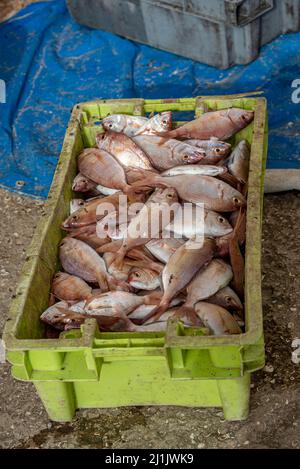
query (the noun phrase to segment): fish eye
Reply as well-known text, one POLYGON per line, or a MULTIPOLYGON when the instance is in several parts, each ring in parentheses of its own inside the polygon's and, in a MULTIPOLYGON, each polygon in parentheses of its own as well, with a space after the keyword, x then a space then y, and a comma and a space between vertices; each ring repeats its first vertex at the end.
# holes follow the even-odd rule
POLYGON ((218 153, 221 151, 220 148, 216 148, 215 151, 218 153))
POLYGON ((75 221, 77 221, 78 217, 79 216, 75 215, 73 217, 72 215, 72 220, 75 221))
POLYGON ((242 116, 241 116, 243 120, 246 120, 246 116, 242 114, 242 116))
POLYGON ((240 202, 238 198, 237 197, 233 197, 233 200, 234 204, 238 205, 240 202))
POLYGON ((184 160, 188 160, 189 156, 188 155, 184 155, 183 158, 184 160))
POLYGON ((138 278, 140 277, 140 273, 138 272, 134 272, 134 276, 138 278))
POLYGON ((168 193, 167 196, 168 198, 172 198, 174 196, 170 193, 168 193))
POLYGON ((231 298, 228 296, 226 296, 225 299, 226 303, 229 304, 231 303, 231 298))
POLYGON ((222 217, 220 216, 219 215, 218 220, 220 223, 224 223, 225 221, 226 220, 222 217))
POLYGON ((167 124, 167 122, 165 119, 163 120, 162 121, 163 124, 167 124))
POLYGON ((112 128, 113 126, 113 124, 111 123, 107 125, 109 126, 107 127, 112 128))

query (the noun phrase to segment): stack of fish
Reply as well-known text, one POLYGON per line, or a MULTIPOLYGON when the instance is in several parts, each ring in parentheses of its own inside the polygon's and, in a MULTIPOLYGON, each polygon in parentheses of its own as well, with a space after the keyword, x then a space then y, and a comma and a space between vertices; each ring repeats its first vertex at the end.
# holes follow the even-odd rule
POLYGON ((60 245, 59 255, 63 271, 57 273, 53 280, 49 307, 40 317, 50 327, 49 337, 54 329, 61 331, 80 327, 86 318, 96 318, 101 331, 165 331, 169 317, 179 318, 186 326, 206 327, 209 333, 217 335, 242 333, 244 322, 243 311, 244 289, 244 256, 247 182, 250 152, 249 144, 243 139, 233 148, 225 141, 249 124, 253 118, 253 111, 236 108, 210 112, 172 130, 172 113, 168 111, 148 117, 125 115, 111 115, 102 120, 104 132, 97 135, 95 148, 84 149, 78 157, 78 173, 73 184, 73 190, 82 196, 71 201, 70 215, 61 226, 67 233, 60 245), (191 215, 182 223, 182 213, 179 209, 187 204, 191 215), (197 218, 199 205, 203 208, 201 223, 197 218), (121 219, 121 212, 125 206, 126 217, 121 219))

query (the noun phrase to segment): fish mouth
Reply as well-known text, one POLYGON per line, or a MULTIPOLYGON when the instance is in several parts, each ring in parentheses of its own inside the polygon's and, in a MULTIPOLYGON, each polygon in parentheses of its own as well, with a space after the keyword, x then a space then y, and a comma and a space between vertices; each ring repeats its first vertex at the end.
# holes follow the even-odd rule
POLYGON ((170 111, 166 111, 161 114, 162 118, 162 126, 167 132, 172 125, 172 112, 170 111))
POLYGON ((233 200, 234 205, 237 207, 242 207, 246 206, 246 200, 243 198, 235 196, 232 200, 233 200))
POLYGON ((185 163, 196 163, 200 161, 206 157, 206 152, 204 151, 194 151, 190 153, 185 155, 184 155, 183 159, 185 163))

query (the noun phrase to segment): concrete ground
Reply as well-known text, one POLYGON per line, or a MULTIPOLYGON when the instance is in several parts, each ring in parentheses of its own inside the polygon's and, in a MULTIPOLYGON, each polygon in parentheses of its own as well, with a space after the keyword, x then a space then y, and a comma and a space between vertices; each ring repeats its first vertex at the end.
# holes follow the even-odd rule
MULTIPOLYGON (((291 360, 292 349, 291 344, 293 339, 300 338, 299 301, 299 261, 300 193, 291 192, 278 195, 267 195, 265 199, 263 241, 263 300, 267 364, 265 369, 254 374, 252 381, 251 410, 248 420, 244 422, 225 422, 220 409, 206 409, 163 407, 141 407, 101 410, 79 410, 73 422, 61 424, 50 422, 32 384, 22 383, 11 378, 9 364, 0 364, 0 448, 170 448, 300 448, 300 365, 295 365, 291 360)), ((2 223, 0 229, 0 327, 2 331, 10 300, 14 292, 20 269, 25 257, 25 251, 43 207, 41 202, 0 190, 0 211, 2 223)))

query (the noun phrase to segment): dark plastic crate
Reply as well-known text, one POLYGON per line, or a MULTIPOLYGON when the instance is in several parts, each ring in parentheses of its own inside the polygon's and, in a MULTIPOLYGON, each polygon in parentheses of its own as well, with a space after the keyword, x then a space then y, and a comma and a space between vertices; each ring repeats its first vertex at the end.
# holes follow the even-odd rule
POLYGON ((146 0, 91 0, 87 2, 83 0, 66 0, 71 14, 76 21, 87 26, 112 32, 133 40, 214 66, 224 69, 236 64, 247 64, 256 58, 262 45, 276 38, 280 34, 300 29, 300 0, 146 0))

